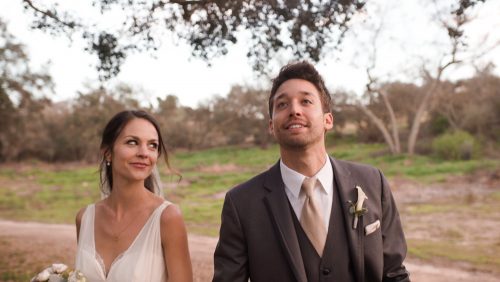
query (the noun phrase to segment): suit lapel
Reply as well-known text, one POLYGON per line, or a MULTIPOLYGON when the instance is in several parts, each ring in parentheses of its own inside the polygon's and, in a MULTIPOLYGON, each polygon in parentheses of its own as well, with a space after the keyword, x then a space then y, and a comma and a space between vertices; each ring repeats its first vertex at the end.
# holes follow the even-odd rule
POLYGON ((290 206, 284 189, 285 189, 278 162, 268 171, 264 186, 269 192, 264 198, 264 202, 269 212, 274 224, 275 230, 285 254, 285 255, 298 282, 306 282, 307 280, 303 261, 297 236, 294 227, 290 206))
MULTIPOLYGON (((346 227, 350 254, 352 258, 355 276, 357 281, 364 281, 364 248, 363 244, 364 242, 363 225, 362 216, 358 224, 358 228, 354 229, 352 228, 353 220, 353 216, 348 212, 344 212, 344 223, 346 227)), ((334 175, 334 180, 336 183, 339 190, 340 201, 342 208, 349 209, 349 204, 347 203, 349 200, 355 202, 357 196, 355 193, 355 179, 352 179, 351 172, 338 161, 330 157, 332 163, 334 175)))

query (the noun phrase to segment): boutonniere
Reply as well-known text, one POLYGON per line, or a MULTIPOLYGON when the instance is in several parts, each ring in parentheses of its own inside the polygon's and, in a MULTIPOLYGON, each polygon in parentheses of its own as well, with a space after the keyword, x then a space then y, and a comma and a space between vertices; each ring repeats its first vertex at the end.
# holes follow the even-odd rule
POLYGON ((354 215, 353 224, 353 229, 357 229, 358 218, 368 211, 367 210, 367 209, 363 207, 363 204, 366 199, 368 199, 366 195, 360 186, 356 185, 357 195, 357 202, 355 203, 351 202, 353 201, 348 201, 349 205, 350 203, 349 213, 354 215))

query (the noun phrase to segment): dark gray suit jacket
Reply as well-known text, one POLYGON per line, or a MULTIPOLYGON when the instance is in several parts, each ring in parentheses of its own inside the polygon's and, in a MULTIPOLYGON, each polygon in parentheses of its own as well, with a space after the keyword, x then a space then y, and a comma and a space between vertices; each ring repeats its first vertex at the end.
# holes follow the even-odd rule
MULTIPOLYGON (((273 167, 248 181, 230 190, 226 195, 223 207, 219 241, 214 254, 214 281, 255 281, 307 281, 300 249, 292 218, 293 214, 289 205, 278 162, 273 167)), ((357 229, 352 229, 353 215, 346 211, 342 216, 347 230, 348 244, 356 281, 409 281, 409 275, 403 264, 407 249, 398 212, 387 182, 379 170, 369 166, 338 160, 331 158, 335 178, 339 191, 341 203, 345 205, 344 209, 349 209, 348 201, 357 202, 356 185, 360 185, 368 198, 364 205, 369 211, 360 218, 357 229), (381 222, 380 228, 369 235, 365 235, 365 226, 378 220, 381 222)), ((334 277, 334 281, 347 281, 346 277, 334 277)))

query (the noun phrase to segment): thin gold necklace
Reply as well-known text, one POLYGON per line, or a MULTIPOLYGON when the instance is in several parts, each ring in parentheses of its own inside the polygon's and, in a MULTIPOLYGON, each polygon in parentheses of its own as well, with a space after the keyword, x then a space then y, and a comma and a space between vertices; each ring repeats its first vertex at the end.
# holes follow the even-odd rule
POLYGON ((139 218, 143 211, 150 207, 146 207, 142 209, 136 214, 138 215, 134 217, 130 220, 129 221, 124 228, 122 228, 118 233, 112 232, 111 236, 115 242, 119 241, 121 235, 130 227, 132 223, 136 221, 137 218, 139 218))

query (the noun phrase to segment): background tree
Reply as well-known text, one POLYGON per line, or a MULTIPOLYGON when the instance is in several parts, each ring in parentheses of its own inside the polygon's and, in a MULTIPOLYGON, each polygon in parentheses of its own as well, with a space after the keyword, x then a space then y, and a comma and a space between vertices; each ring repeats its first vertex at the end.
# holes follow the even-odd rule
POLYGON ((437 18, 441 23, 442 27, 446 30, 450 41, 448 52, 443 55, 438 65, 433 69, 423 64, 421 69, 425 83, 423 94, 416 111, 410 130, 408 140, 408 154, 414 154, 420 127, 424 121, 424 116, 430 112, 429 108, 432 101, 439 93, 445 71, 456 65, 463 64, 473 64, 478 59, 499 46, 500 40, 492 45, 486 44, 471 47, 467 40, 467 36, 465 33, 465 28, 470 22, 474 20, 466 11, 480 2, 485 2, 485 0, 460 0, 458 8, 451 13, 452 16, 447 16, 448 7, 444 7, 444 11, 438 11, 437 18))
POLYGON ((444 83, 439 91, 441 92, 434 111, 432 120, 439 122, 439 116, 445 117, 446 122, 445 126, 455 131, 462 130, 491 141, 500 140, 500 79, 491 72, 492 66, 490 65, 483 69, 479 69, 472 78, 460 80, 456 82, 448 82, 444 83))
MULTIPOLYGON (((195 110, 189 107, 181 106, 177 97, 170 94, 163 99, 157 97, 158 107, 155 112, 159 122, 165 135, 166 143, 168 147, 174 148, 183 148, 191 150, 201 145, 199 141, 204 140, 197 135, 207 134, 207 126, 203 126, 200 124, 207 121, 203 119, 203 115, 198 115, 197 112, 204 112, 204 109, 198 108, 200 109, 195 110), (200 121, 195 120, 198 116, 200 117, 200 121)), ((206 116, 210 118, 210 113, 206 116)))
POLYGON ((7 29, 7 25, 0 19, 0 141, 0 160, 12 160, 22 156, 26 158, 32 157, 33 154, 42 153, 47 137, 46 132, 39 132, 42 128, 43 117, 42 113, 44 108, 51 103, 46 97, 52 90, 53 85, 50 77, 44 70, 40 71, 33 71, 29 66, 29 58, 26 53, 24 45, 18 42, 7 29))
POLYGON ((219 97, 214 103, 214 121, 219 131, 223 132, 227 139, 226 143, 231 145, 248 143, 260 146, 265 148, 272 139, 267 129, 269 120, 267 103, 268 99, 268 91, 255 89, 250 87, 234 86, 230 90, 229 94, 225 98, 219 97))
MULTIPOLYGON (((400 96, 411 99, 403 104, 401 99, 389 98, 387 86, 392 84, 391 80, 398 75, 401 70, 394 71, 394 73, 380 74, 377 70, 380 66, 379 49, 381 40, 392 40, 385 34, 387 27, 384 22, 383 12, 374 13, 380 16, 373 20, 374 24, 369 29, 373 30, 367 43, 361 44, 368 58, 365 67, 367 75, 367 82, 364 96, 356 102, 356 107, 366 115, 368 122, 360 124, 365 126, 371 124, 377 128, 381 136, 388 146, 391 153, 396 154, 402 152, 401 138, 405 136, 407 154, 414 155, 421 126, 425 122, 428 115, 431 111, 445 74, 449 70, 458 65, 472 64, 481 56, 496 48, 499 44, 493 44, 489 46, 469 46, 465 32, 465 28, 471 21, 471 16, 467 13, 467 9, 482 1, 460 1, 458 8, 450 8, 447 3, 444 8, 440 3, 435 3, 435 21, 440 27, 441 33, 449 39, 446 49, 436 45, 436 49, 444 50, 438 64, 433 64, 432 60, 424 61, 420 66, 420 77, 415 77, 415 81, 422 81, 421 85, 413 88, 415 94, 409 94, 406 87, 399 87, 400 96), (404 107, 411 104, 413 106, 407 109, 406 119, 401 115, 404 109, 396 107, 404 107)), ((381 8, 369 6, 369 13, 381 8)), ((365 135, 373 131, 364 131, 365 135)))
POLYGON ((189 110, 189 115, 191 118, 184 122, 190 134, 189 137, 193 145, 191 148, 198 149, 208 148, 212 147, 225 145, 227 139, 224 134, 224 133, 217 129, 217 123, 214 122, 215 116, 214 104, 217 97, 214 98, 201 104, 195 109, 189 110))
POLYGON ((361 140, 374 142, 375 141, 383 141, 388 145, 389 151, 393 154, 400 154, 404 148, 401 147, 401 140, 405 140, 408 135, 408 126, 414 118, 415 114, 415 105, 419 100, 419 96, 422 92, 421 88, 416 85, 409 83, 393 82, 379 85, 376 89, 367 85, 366 98, 363 104, 357 102, 354 107, 364 113, 364 117, 358 117, 364 122, 362 126, 363 130, 359 132, 361 140))
POLYGON ((55 4, 47 7, 31 0, 22 0, 27 10, 33 13, 34 18, 32 27, 57 34, 79 34, 88 42, 87 50, 98 57, 99 63, 97 67, 102 79, 107 79, 117 74, 123 61, 131 51, 157 50, 167 31, 187 41, 192 47, 192 54, 208 61, 214 57, 227 54, 227 47, 236 43, 245 30, 249 36, 249 43, 247 55, 256 70, 264 71, 270 61, 279 50, 288 50, 297 58, 307 58, 318 62, 325 46, 340 41, 342 34, 347 28, 347 24, 355 12, 363 7, 365 1, 359 0, 317 1, 303 0, 275 0, 271 1, 257 0, 240 0, 234 1, 204 0, 200 1, 176 0, 131 1, 127 0, 95 0, 93 4, 106 20, 111 18, 106 16, 112 13, 119 24, 111 25, 121 27, 114 30, 95 23, 85 24, 83 20, 76 17, 55 4), (122 10, 121 17, 116 17, 116 10, 122 10))
POLYGON ((65 133, 63 137, 67 138, 64 143, 67 144, 66 151, 69 155, 65 159, 94 161, 98 159, 99 153, 100 137, 107 122, 118 112, 127 109, 140 109, 139 102, 131 97, 130 87, 119 85, 115 89, 107 90, 102 88, 94 89, 90 89, 85 93, 80 93, 78 97, 72 104, 71 115, 67 118, 63 124, 65 133))

